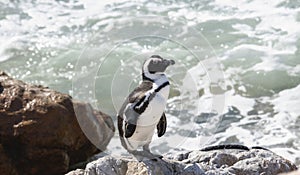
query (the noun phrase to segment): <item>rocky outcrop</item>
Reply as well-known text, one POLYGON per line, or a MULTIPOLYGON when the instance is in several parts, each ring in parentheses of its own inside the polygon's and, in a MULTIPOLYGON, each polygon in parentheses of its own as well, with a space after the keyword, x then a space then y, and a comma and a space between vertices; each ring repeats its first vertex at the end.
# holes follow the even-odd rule
POLYGON ((294 171, 287 173, 283 173, 279 175, 300 175, 300 170, 296 170, 298 171, 294 171))
POLYGON ((70 166, 79 162, 88 160, 86 159, 99 151, 98 147, 103 150, 109 142, 114 132, 113 122, 110 117, 100 112, 94 111, 89 104, 74 102, 70 96, 54 91, 42 86, 30 85, 18 80, 13 79, 3 72, 0 72, 0 174, 13 175, 40 174, 62 174, 67 172, 70 166), (80 128, 77 117, 85 127, 91 128, 90 132, 96 137, 97 144, 98 148, 90 142, 80 128))
POLYGON ((284 172, 288 172, 296 169, 296 166, 287 160, 277 155, 270 151, 264 149, 258 148, 249 149, 249 148, 242 146, 233 147, 219 146, 217 147, 212 147, 198 151, 191 151, 185 152, 175 155, 165 155, 163 159, 158 161, 150 160, 146 160, 139 162, 131 158, 106 156, 88 164, 84 170, 78 170, 68 173, 68 175, 147 175, 165 175, 169 174, 176 175, 217 175, 221 174, 232 175, 236 174, 241 175, 257 175, 262 174, 269 175, 273 175, 284 172), (224 149, 218 149, 220 148, 226 148, 224 149))

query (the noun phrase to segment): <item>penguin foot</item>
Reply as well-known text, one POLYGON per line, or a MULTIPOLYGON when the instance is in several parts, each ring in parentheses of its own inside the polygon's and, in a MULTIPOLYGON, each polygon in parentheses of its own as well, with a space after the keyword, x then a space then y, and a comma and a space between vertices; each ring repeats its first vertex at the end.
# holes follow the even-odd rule
POLYGON ((144 156, 147 157, 152 160, 158 161, 158 160, 163 158, 163 156, 161 155, 151 153, 149 150, 146 150, 142 151, 142 152, 147 155, 144 156))
POLYGON ((162 159, 164 157, 162 155, 154 154, 151 153, 152 156, 157 159, 162 159))
POLYGON ((155 161, 157 161, 163 158, 163 156, 154 154, 150 152, 146 151, 132 151, 134 152, 129 152, 135 156, 133 157, 136 157, 138 161, 144 160, 142 159, 145 158, 155 161))

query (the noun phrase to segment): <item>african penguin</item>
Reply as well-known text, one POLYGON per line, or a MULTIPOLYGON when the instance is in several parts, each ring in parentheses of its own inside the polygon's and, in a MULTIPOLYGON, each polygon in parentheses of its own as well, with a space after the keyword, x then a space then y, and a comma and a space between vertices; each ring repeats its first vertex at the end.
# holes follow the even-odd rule
POLYGON ((166 117, 164 112, 169 94, 169 82, 164 72, 168 66, 176 64, 174 60, 164 59, 158 55, 153 55, 144 62, 142 69, 142 82, 129 95, 123 104, 118 114, 118 126, 119 134, 122 145, 128 152, 132 154, 138 159, 145 157, 152 159, 161 158, 161 156, 155 155, 150 152, 149 145, 155 132, 155 128, 157 128, 158 138, 165 134, 167 124, 166 117), (138 151, 139 147, 143 150, 138 151))

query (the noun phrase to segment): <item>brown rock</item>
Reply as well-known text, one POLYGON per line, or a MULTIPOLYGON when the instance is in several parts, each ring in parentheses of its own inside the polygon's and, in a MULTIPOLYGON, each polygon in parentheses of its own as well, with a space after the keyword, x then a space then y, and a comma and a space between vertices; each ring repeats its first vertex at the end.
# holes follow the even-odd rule
POLYGON ((90 105, 78 102, 73 102, 72 98, 68 95, 57 92, 41 86, 30 85, 18 80, 13 79, 3 72, 0 72, 0 170, 1 174, 60 174, 64 173, 68 170, 70 165, 83 161, 99 151, 99 149, 104 150, 113 135, 114 129, 113 123, 110 117, 100 112, 94 111, 90 105), (97 148, 90 142, 82 131, 77 121, 76 117, 87 127, 91 128, 89 135, 92 135, 97 138, 97 148))
POLYGON ((17 173, 14 166, 13 166, 11 161, 7 156, 1 144, 0 146, 0 166, 1 174, 13 175, 17 175, 17 173))

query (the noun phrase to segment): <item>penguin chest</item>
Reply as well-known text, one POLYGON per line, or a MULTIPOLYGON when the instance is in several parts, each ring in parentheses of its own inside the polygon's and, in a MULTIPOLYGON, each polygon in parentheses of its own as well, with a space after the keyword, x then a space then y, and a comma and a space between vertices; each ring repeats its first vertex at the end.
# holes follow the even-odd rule
POLYGON ((137 124, 137 125, 144 126, 157 125, 165 109, 166 105, 166 100, 167 100, 166 96, 168 95, 168 91, 165 91, 168 89, 162 89, 161 92, 157 93, 149 103, 148 107, 145 110, 138 119, 137 124))

